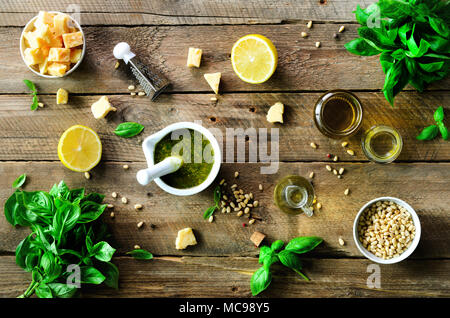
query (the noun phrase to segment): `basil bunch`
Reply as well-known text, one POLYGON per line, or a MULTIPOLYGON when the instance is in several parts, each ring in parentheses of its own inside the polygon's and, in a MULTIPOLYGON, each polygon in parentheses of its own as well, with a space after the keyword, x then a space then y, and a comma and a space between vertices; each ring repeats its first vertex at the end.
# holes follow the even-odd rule
POLYGON ((291 240, 283 250, 284 242, 280 240, 273 242, 271 246, 262 246, 260 250, 259 259, 259 263, 264 265, 256 271, 252 276, 250 283, 250 285, 253 296, 257 295, 266 289, 270 284, 272 279, 272 275, 270 271, 270 268, 272 264, 280 262, 285 266, 291 269, 301 276, 304 280, 309 281, 309 279, 301 272, 302 264, 297 254, 302 254, 311 251, 324 240, 321 238, 313 236, 309 237, 298 237, 291 240))
POLYGON ((450 1, 432 0, 381 0, 362 10, 358 5, 355 12, 357 21, 361 26, 358 30, 359 37, 345 44, 345 48, 353 54, 367 56, 380 54, 380 63, 386 76, 383 91, 385 98, 393 105, 395 96, 409 83, 419 91, 422 92, 426 85, 442 79, 448 75, 450 68, 450 1))
POLYGON ((431 140, 435 138, 438 134, 440 132, 443 139, 447 140, 449 135, 448 130, 444 123, 443 124, 444 116, 444 111, 442 106, 440 106, 435 112, 433 117, 436 123, 436 125, 431 125, 423 129, 421 133, 416 137, 416 139, 421 140, 431 140))
POLYGON ((26 291, 19 297, 23 298, 29 297, 34 293, 41 298, 61 297, 65 298, 74 296, 78 290, 76 284, 104 284, 117 289, 119 272, 116 266, 110 262, 115 250, 106 240, 110 237, 105 224, 97 220, 105 209, 106 205, 101 203, 105 196, 94 192, 86 195, 83 188, 70 190, 62 180, 58 185, 55 184, 49 192, 41 191, 30 192, 17 190, 8 198, 4 205, 4 211, 7 221, 13 225, 25 226, 31 228, 31 232, 16 248, 16 263, 26 271, 32 273, 32 282, 26 291), (67 280, 71 277, 72 272, 69 265, 78 266, 80 277, 74 284, 67 284, 67 280))
POLYGON ((37 109, 39 101, 38 102, 37 91, 35 85, 32 81, 25 79, 23 81, 28 88, 30 89, 32 97, 32 103, 30 107, 33 111, 37 109))

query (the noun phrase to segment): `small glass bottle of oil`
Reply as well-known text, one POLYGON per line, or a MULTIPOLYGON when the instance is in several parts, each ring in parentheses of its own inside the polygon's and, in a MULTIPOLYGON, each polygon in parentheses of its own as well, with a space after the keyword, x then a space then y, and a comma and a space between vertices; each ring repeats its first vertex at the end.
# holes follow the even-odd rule
POLYGON ((327 92, 322 96, 320 97, 315 106, 314 113, 314 117, 315 123, 320 132, 329 137, 337 139, 350 136, 356 133, 361 124, 363 116, 363 111, 362 106, 358 98, 351 92, 343 90, 333 90, 327 92))
POLYGON ((274 201, 280 210, 288 214, 299 214, 303 212, 308 216, 313 216, 313 211, 312 206, 314 198, 314 189, 310 182, 301 176, 289 175, 280 180, 277 184, 274 190, 274 201))
POLYGON ((362 138, 362 149, 367 158, 372 161, 379 163, 389 163, 395 160, 399 155, 402 149, 403 144, 401 135, 394 128, 387 126, 381 125, 377 125, 379 126, 374 126, 367 131, 365 133, 362 138))

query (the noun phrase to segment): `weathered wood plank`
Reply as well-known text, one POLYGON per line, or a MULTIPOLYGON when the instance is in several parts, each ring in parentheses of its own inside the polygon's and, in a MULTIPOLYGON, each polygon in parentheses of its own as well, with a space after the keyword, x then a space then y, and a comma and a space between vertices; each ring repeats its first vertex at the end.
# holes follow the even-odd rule
POLYGON ((295 1, 291 0, 279 1, 270 0, 258 1, 247 1, 243 0, 235 1, 166 1, 162 0, 154 1, 140 1, 130 0, 126 1, 86 0, 78 1, 75 6, 71 0, 57 1, 12 1, 2 0, 0 8, 0 26, 22 26, 40 10, 49 10, 71 13, 77 10, 81 11, 81 21, 83 25, 187 25, 210 24, 246 24, 291 22, 308 20, 334 22, 354 22, 355 18, 352 12, 359 3, 363 8, 371 4, 370 0, 352 0, 326 1, 322 4, 317 0, 295 1))
MULTIPOLYGON (((86 187, 88 192, 93 191, 106 194, 106 201, 114 204, 115 219, 110 219, 108 210, 102 219, 110 226, 120 252, 130 251, 136 243, 158 255, 237 256, 253 256, 258 252, 248 239, 255 229, 267 234, 269 242, 278 239, 287 241, 297 236, 314 235, 323 237, 326 243, 313 253, 319 256, 361 256, 353 241, 352 228, 355 215, 363 204, 372 199, 382 196, 393 196, 403 199, 416 209, 422 224, 422 239, 412 258, 448 258, 450 250, 449 218, 450 176, 450 163, 427 163, 378 165, 357 163, 337 164, 332 166, 346 168, 343 178, 339 179, 326 170, 323 163, 281 163, 277 174, 260 174, 260 164, 223 164, 218 180, 225 177, 230 185, 235 182, 247 192, 253 192, 262 207, 255 208, 254 214, 260 219, 254 225, 243 227, 241 223, 248 223, 246 217, 238 218, 234 213, 228 214, 217 213, 214 223, 202 219, 202 214, 212 203, 212 189, 191 197, 177 197, 165 193, 154 184, 144 187, 139 186, 135 178, 135 173, 144 167, 143 163, 129 163, 130 169, 125 171, 120 163, 102 163, 91 172, 91 180, 86 180, 82 173, 74 173, 65 168, 58 162, 2 162, 0 166, 0 202, 4 203, 12 192, 10 185, 18 175, 25 173, 29 176, 25 189, 29 191, 48 189, 63 178, 71 188, 86 187), (273 204, 273 189, 278 179, 289 174, 308 175, 312 170, 316 173, 313 181, 318 199, 324 207, 311 218, 302 215, 290 216, 282 213, 273 204), (175 249, 175 240, 178 230, 185 227, 192 227, 200 243, 181 252, 175 249), (138 203, 145 205, 143 211, 135 211, 133 206, 138 203), (120 196, 128 197, 129 204, 121 204, 120 196), (147 223, 140 230, 135 225, 142 220, 147 223), (115 200, 110 196, 113 191, 119 192, 119 198, 115 200), (342 247, 337 243, 340 236, 347 244, 342 247), (240 171, 239 180, 234 180, 234 171, 240 171), (345 196, 343 192, 346 188, 350 188, 350 196, 345 196), (263 193, 257 189, 260 183, 265 187, 263 193), (150 223, 157 226, 152 230, 150 223)), ((16 246, 26 236, 26 230, 14 228, 0 215, 0 251, 14 251, 16 246)))
MULTIPOLYGON (((110 100, 118 109, 117 113, 111 113, 107 120, 95 120, 89 107, 99 96, 71 96, 68 105, 55 105, 55 96, 39 96, 47 106, 34 112, 29 110, 30 97, 25 95, 0 95, 0 139, 3 145, 0 149, 0 160, 58 160, 56 150, 59 138, 63 131, 75 124, 84 124, 96 130, 102 139, 104 160, 137 161, 144 161, 140 140, 170 124, 180 121, 192 121, 201 120, 205 127, 219 129, 225 140, 226 128, 279 128, 279 160, 284 161, 327 161, 326 153, 337 154, 344 161, 366 161, 359 144, 362 132, 376 124, 385 124, 397 128, 403 137, 404 145, 399 161, 450 161, 450 144, 439 138, 433 141, 419 141, 414 138, 421 130, 433 122, 433 113, 438 105, 444 105, 446 113, 450 113, 448 103, 450 99, 450 92, 429 92, 421 94, 417 92, 403 92, 396 98, 397 104, 393 109, 385 100, 381 93, 357 93, 364 107, 364 120, 360 133, 348 139, 351 148, 355 150, 356 156, 349 156, 341 146, 339 140, 326 138, 317 130, 313 121, 313 107, 321 93, 275 94, 226 94, 220 97, 217 103, 211 102, 209 94, 179 94, 162 96, 158 103, 151 103, 146 97, 134 97, 127 95, 118 95, 110 96, 110 100), (139 138, 123 139, 113 133, 116 125, 123 121, 138 121, 147 127, 139 138), (286 105, 285 124, 271 124, 266 121, 266 114, 270 106, 279 100, 286 105), (313 141, 319 145, 319 149, 313 150, 309 145, 313 141)), ((233 148, 228 148, 223 154, 234 153, 233 148)))
MULTIPOLYGON (((340 298, 357 297, 448 297, 450 293, 450 286, 447 278, 450 267, 450 260, 407 260, 400 264, 380 266, 381 289, 372 289, 367 286, 368 273, 367 269, 371 262, 367 260, 353 259, 304 259, 304 271, 311 281, 306 283, 292 271, 277 265, 273 266, 273 280, 269 288, 258 297, 281 297, 285 298, 308 297, 336 297, 340 298)), ((249 281, 252 273, 260 266, 255 258, 215 257, 159 257, 150 261, 139 261, 126 257, 116 257, 113 261, 119 268, 120 274, 118 291, 103 287, 86 288, 83 292, 82 297, 232 297, 251 297, 249 281)), ((16 265, 13 256, 0 256, 0 297, 17 297, 28 287, 31 276, 16 265)))
MULTIPOLYGON (((353 55, 346 51, 343 46, 346 42, 356 37, 357 24, 349 24, 339 41, 334 40, 331 35, 337 31, 338 26, 333 24, 318 24, 312 29, 308 38, 304 40, 299 33, 307 27, 303 25, 228 26, 144 27, 86 27, 87 51, 85 59, 77 71, 64 79, 43 79, 29 71, 21 59, 19 49, 20 28, 0 28, 0 46, 5 57, 0 65, 0 93, 26 93, 27 89, 21 80, 28 78, 38 84, 40 93, 55 93, 59 87, 64 86, 71 92, 82 93, 124 93, 132 79, 124 65, 120 69, 114 70, 115 60, 111 52, 115 44, 122 41, 129 42, 135 53, 145 62, 156 67, 168 77, 172 84, 171 92, 212 92, 203 77, 204 73, 221 71, 222 75, 221 92, 258 91, 321 91, 338 88, 358 90, 375 90, 383 88, 384 78, 377 56, 363 57, 353 55), (272 39, 279 53, 278 69, 270 80, 260 85, 254 85, 243 82, 233 72, 229 57, 233 43, 242 36, 251 33, 261 33, 272 39), (191 46, 203 48, 202 66, 198 69, 186 68, 187 49, 191 46), (315 47, 316 40, 323 44, 319 49, 315 47)), ((430 85, 430 89, 449 89, 450 78, 430 85)))

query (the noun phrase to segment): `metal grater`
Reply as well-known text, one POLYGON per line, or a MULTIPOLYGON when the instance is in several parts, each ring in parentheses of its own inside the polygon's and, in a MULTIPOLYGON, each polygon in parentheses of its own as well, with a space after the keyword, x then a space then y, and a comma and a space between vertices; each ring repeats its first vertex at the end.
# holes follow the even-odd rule
POLYGON ((164 91, 170 84, 166 77, 165 77, 159 72, 153 69, 139 61, 134 53, 130 51, 130 47, 126 42, 121 42, 116 45, 113 52, 114 56, 118 59, 123 59, 128 66, 130 67, 133 74, 139 82, 148 97, 149 96, 153 102, 163 90, 164 91))

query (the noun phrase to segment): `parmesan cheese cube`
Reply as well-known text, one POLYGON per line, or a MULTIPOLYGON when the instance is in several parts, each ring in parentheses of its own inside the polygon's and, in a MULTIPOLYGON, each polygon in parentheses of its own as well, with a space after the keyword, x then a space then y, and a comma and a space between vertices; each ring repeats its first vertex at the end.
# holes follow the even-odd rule
POLYGON ((71 49, 70 60, 70 62, 75 64, 76 63, 81 59, 82 53, 82 49, 71 49))
POLYGON ((69 16, 65 14, 58 14, 54 16, 53 21, 53 26, 52 30, 55 35, 58 36, 70 32, 69 25, 68 27, 69 16))
POLYGON ((202 50, 197 48, 194 48, 190 47, 188 53, 187 63, 187 67, 200 67, 202 52, 202 50))
POLYGON ((53 25, 54 14, 44 11, 40 11, 38 14, 38 16, 34 23, 35 27, 38 28, 44 25, 50 26, 54 26, 53 25))
POLYGON ((45 58, 45 61, 39 64, 39 70, 40 74, 45 74, 47 73, 48 63, 49 63, 47 58, 45 58))
POLYGON ((220 81, 221 77, 221 73, 219 72, 215 73, 212 73, 204 74, 204 77, 205 79, 216 94, 218 94, 219 90, 220 81))
POLYGON ((49 46, 52 47, 58 48, 62 48, 63 46, 62 36, 61 35, 59 36, 52 35, 50 38, 50 42, 49 46))
POLYGON ((106 96, 102 96, 99 100, 91 105, 91 110, 94 116, 94 118, 98 119, 103 118, 111 111, 116 111, 116 108, 112 107, 107 97, 106 96))
POLYGON ((48 26, 45 27, 47 28, 44 27, 40 29, 36 29, 35 31, 31 32, 26 32, 24 33, 24 37, 29 47, 34 48, 40 48, 43 46, 49 45, 51 41, 51 33, 48 28, 48 26))
POLYGON ((59 88, 56 95, 56 100, 57 104, 67 104, 68 100, 69 93, 64 89, 63 88, 59 88))
POLYGON ((70 48, 82 45, 83 43, 83 37, 81 31, 78 32, 70 33, 63 34, 62 36, 65 48, 70 48))
POLYGON ((26 48, 24 51, 24 57, 26 64, 30 66, 33 65, 39 64, 44 62, 46 58, 40 49, 38 48, 32 49, 34 48, 26 48))
POLYGON ((63 76, 67 71, 69 67, 68 64, 53 62, 54 63, 50 63, 47 67, 47 71, 49 75, 54 76, 63 76))
POLYGON ((48 60, 52 62, 70 63, 70 49, 66 48, 55 48, 51 47, 49 51, 48 60))
POLYGON ((266 117, 267 121, 272 123, 277 122, 283 123, 283 120, 284 106, 282 103, 278 102, 271 106, 266 117))
POLYGON ((176 239, 175 246, 176 244, 176 249, 185 249, 187 246, 192 245, 196 245, 197 243, 196 239, 193 232, 192 228, 186 228, 179 231, 176 239))

